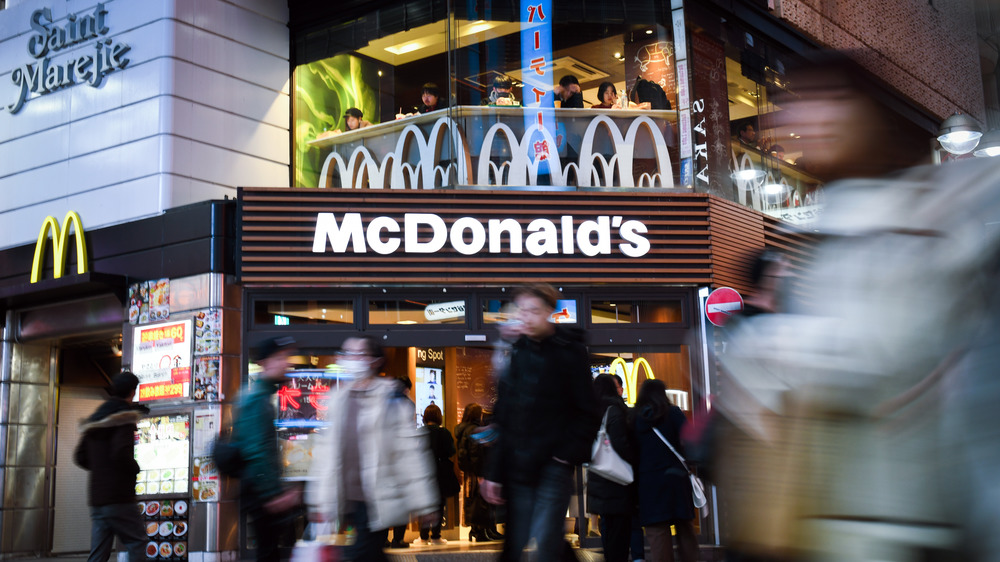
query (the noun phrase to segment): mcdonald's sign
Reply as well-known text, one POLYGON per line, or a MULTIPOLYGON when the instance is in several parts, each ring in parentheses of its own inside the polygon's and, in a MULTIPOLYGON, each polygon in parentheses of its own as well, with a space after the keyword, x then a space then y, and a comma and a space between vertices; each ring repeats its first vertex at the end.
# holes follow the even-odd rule
POLYGON ((622 357, 616 357, 609 366, 610 373, 616 374, 616 367, 620 367, 623 380, 625 381, 625 385, 627 404, 634 405, 636 401, 638 382, 638 376, 640 369, 645 373, 647 379, 654 379, 655 377, 652 369, 647 361, 641 357, 636 359, 630 367, 622 357))
POLYGON ((77 258, 77 274, 87 273, 87 255, 86 244, 82 222, 78 214, 73 211, 68 211, 64 218, 62 228, 54 217, 48 216, 44 221, 37 240, 34 253, 30 282, 35 283, 41 279, 44 262, 44 256, 47 242, 51 231, 53 250, 53 278, 60 278, 64 273, 68 248, 68 241, 70 226, 75 226, 75 235, 77 258))

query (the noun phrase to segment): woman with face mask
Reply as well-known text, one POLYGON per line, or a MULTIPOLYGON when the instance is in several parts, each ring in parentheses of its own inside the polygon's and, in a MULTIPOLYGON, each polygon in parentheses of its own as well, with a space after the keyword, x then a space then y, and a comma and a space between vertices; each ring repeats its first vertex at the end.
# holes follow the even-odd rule
POLYGON ((314 452, 313 475, 307 498, 313 520, 335 522, 342 528, 353 527, 356 533, 355 544, 347 546, 346 559, 381 561, 387 560, 383 551, 389 528, 407 523, 411 515, 419 515, 422 525, 431 526, 440 519, 440 504, 434 464, 424 434, 418 431, 414 423, 415 407, 396 380, 378 376, 384 363, 383 350, 372 338, 354 337, 346 339, 338 355, 337 364, 351 381, 332 392, 327 402, 329 426, 321 436, 314 452))

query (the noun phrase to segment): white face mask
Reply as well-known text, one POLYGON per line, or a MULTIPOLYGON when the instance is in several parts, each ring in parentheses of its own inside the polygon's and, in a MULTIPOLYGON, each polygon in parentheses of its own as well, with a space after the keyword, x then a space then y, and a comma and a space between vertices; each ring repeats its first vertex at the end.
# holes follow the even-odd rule
POLYGON ((337 363, 344 372, 344 375, 349 377, 356 378, 369 374, 371 364, 370 360, 341 359, 337 363))

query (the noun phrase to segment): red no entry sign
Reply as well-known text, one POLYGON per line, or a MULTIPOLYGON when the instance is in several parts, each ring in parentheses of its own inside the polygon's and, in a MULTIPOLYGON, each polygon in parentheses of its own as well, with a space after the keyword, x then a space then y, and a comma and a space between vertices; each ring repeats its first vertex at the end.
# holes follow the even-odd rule
POLYGON ((743 309, 743 302, 742 298, 736 290, 726 287, 714 290, 708 297, 706 303, 706 314, 709 321, 716 326, 724 326, 729 319, 743 309))

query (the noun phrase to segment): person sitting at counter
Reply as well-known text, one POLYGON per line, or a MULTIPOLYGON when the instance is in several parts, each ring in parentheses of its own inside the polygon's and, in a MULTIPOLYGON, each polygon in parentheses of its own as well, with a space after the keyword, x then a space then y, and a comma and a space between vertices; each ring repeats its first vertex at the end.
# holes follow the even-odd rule
POLYGON ((369 121, 363 119, 364 116, 362 111, 357 108, 352 107, 346 111, 344 117, 347 131, 357 130, 371 125, 369 121))
POLYGON ((447 108, 447 102, 441 99, 439 87, 436 83, 428 82, 423 85, 421 96, 422 105, 418 109, 418 113, 422 114, 441 109, 447 108))
POLYGON ((554 87, 554 91, 556 96, 556 100, 562 104, 557 107, 566 108, 583 108, 584 106, 582 91, 577 78, 573 75, 569 74, 564 76, 560 79, 559 84, 554 87))
POLYGON ((483 100, 483 105, 498 106, 513 106, 518 104, 512 91, 512 84, 509 78, 499 75, 494 78, 491 92, 487 98, 483 100))
POLYGON ((598 97, 600 103, 592 105, 592 108, 603 109, 608 109, 617 108, 618 96, 615 86, 612 82, 602 82, 598 89, 598 97))
POLYGON ((636 83, 629 95, 630 107, 634 107, 640 109, 665 110, 670 110, 671 106, 670 102, 661 86, 655 82, 638 77, 636 83))

